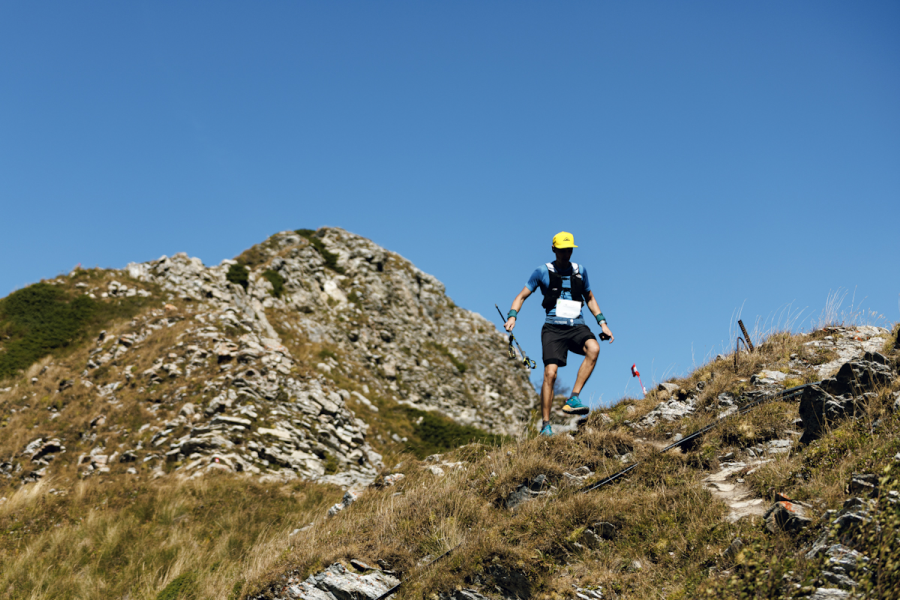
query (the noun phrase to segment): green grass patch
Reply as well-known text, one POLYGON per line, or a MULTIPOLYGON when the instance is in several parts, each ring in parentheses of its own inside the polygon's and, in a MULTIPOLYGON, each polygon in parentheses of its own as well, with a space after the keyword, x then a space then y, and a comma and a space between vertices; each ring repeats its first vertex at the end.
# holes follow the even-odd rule
POLYGON ((195 586, 196 574, 188 572, 181 575, 173 580, 156 596, 156 600, 188 600, 195 598, 195 586))
POLYGON ((231 264, 226 274, 227 281, 240 285, 246 290, 249 283, 249 272, 246 266, 239 263, 231 264))
POLYGON ((243 579, 238 579, 234 584, 232 588, 231 592, 229 596, 229 600, 240 600, 241 596, 241 592, 244 586, 245 582, 243 579))
POLYGON ((279 299, 284 291, 284 287, 285 279, 281 274, 273 270, 270 269, 263 272, 262 276, 271 283, 273 287, 272 295, 279 299))
POLYGON ((413 433, 408 442, 408 450, 421 459, 433 454, 443 453, 472 442, 477 442, 489 445, 499 445, 507 438, 503 436, 489 433, 472 426, 461 425, 449 418, 436 413, 418 410, 410 407, 402 407, 413 424, 413 433))
POLYGON ((331 358, 337 360, 337 356, 335 352, 327 348, 323 348, 317 352, 317 356, 322 360, 327 360, 325 359, 331 358))
POLYGON ((459 360, 451 353, 449 349, 442 345, 434 342, 429 342, 427 345, 435 351, 449 359, 459 372, 461 374, 465 373, 469 366, 459 360))
POLYGON ((9 377, 26 368, 39 359, 53 351, 70 345, 82 334, 98 309, 96 301, 84 295, 70 299, 63 291, 44 283, 39 283, 15 292, 0 302, 0 337, 4 338, 5 351, 0 356, 0 379, 9 377))
POLYGON ((327 250, 316 231, 308 229, 299 229, 294 232, 302 237, 306 238, 322 257, 325 263, 325 266, 331 270, 340 274, 344 274, 344 269, 338 265, 338 255, 327 250))
POLYGON ((76 344, 90 334, 100 330, 109 321, 119 318, 130 318, 148 303, 148 299, 137 297, 99 301, 84 295, 74 295, 63 289, 42 282, 21 289, 0 300, 0 380, 11 377, 45 356, 59 352, 76 344))
POLYGON ((325 460, 323 465, 325 474, 330 475, 334 474, 338 472, 340 467, 339 463, 335 457, 329 453, 325 452, 325 460))

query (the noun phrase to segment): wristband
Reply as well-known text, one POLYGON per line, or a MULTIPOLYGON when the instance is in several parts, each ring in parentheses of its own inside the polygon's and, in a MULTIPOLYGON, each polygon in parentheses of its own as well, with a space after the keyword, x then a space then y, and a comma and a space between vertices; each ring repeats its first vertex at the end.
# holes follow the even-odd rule
POLYGON ((596 317, 598 324, 600 324, 604 322, 606 322, 606 318, 604 316, 602 312, 596 315, 596 317))
POLYGON ((510 309, 510 310, 507 317, 510 318, 517 318, 517 316, 518 312, 514 309, 510 309))

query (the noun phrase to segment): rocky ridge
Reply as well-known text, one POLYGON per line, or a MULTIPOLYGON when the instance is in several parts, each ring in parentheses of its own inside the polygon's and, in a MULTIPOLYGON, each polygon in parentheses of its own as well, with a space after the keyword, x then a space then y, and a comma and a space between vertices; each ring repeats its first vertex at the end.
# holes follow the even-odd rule
MULTIPOLYGON (((104 279, 77 282, 77 291, 100 301, 159 295, 159 307, 138 313, 129 323, 101 333, 76 373, 49 362, 29 372, 32 387, 53 386, 55 394, 84 398, 96 413, 80 437, 87 443, 76 460, 82 475, 106 473, 123 463, 133 475, 145 464, 154 476, 198 477, 212 468, 286 480, 297 478, 349 487, 368 485, 382 466, 382 458, 367 435, 371 419, 400 405, 447 415, 458 422, 496 433, 514 434, 521 429, 536 398, 525 369, 506 359, 503 338, 487 319, 452 304, 438 280, 368 240, 333 227, 317 231, 281 232, 233 260, 209 267, 183 253, 105 273, 104 279), (128 409, 128 399, 135 397, 148 419, 134 431, 126 427, 118 416, 128 409)), ((30 482, 46 474, 50 461, 66 452, 54 435, 30 439, 18 456, 3 463, 3 474, 30 482)), ((18 384, 0 390, 0 401, 25 393, 22 402, 37 394, 18 384)), ((374 442, 381 446, 402 441, 397 434, 374 442)), ((66 414, 53 408, 51 419, 66 414)), ((65 277, 47 283, 64 285, 65 277)), ((11 414, 29 409, 27 402, 11 414)))

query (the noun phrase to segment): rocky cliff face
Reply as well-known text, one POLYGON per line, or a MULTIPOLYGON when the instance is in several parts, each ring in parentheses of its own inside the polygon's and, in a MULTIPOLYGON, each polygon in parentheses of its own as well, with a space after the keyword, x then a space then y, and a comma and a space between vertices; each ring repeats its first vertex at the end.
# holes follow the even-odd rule
MULTIPOLYGON (((210 268, 182 253, 150 262, 129 264, 125 270, 96 273, 75 284, 79 292, 105 303, 117 298, 148 297, 159 302, 127 322, 101 334, 88 350, 61 361, 35 364, 25 381, 0 390, 0 402, 22 396, 20 411, 33 408, 42 387, 63 398, 58 417, 71 405, 90 406, 90 419, 77 434, 83 446, 77 462, 82 474, 127 467, 134 472, 146 464, 157 477, 175 471, 190 478, 209 469, 244 471, 265 477, 302 478, 350 487, 369 483, 382 465, 379 449, 403 439, 391 430, 392 414, 406 406, 447 415, 459 423, 504 435, 520 431, 536 398, 525 368, 506 358, 505 339, 485 318, 453 305, 440 282, 397 255, 365 239, 336 228, 279 233, 232 260, 210 268), (370 422, 379 420, 379 439, 370 439, 370 422), (21 389, 27 380, 36 390, 21 389)), ((24 466, 8 463, 7 473, 36 478, 45 473, 54 454, 38 450, 49 440, 59 443, 51 421, 40 438, 26 440, 31 451, 24 466)), ((72 278, 60 277, 47 283, 66 287, 72 278)))

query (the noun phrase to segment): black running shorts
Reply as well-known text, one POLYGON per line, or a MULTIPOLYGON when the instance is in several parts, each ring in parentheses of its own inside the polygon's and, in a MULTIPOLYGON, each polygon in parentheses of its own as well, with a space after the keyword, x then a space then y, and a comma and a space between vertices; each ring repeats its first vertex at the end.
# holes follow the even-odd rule
POLYGON ((567 352, 569 351, 584 356, 584 346, 588 339, 597 339, 587 325, 576 325, 572 326, 562 325, 544 324, 541 332, 543 359, 544 365, 553 364, 563 367, 567 365, 567 352))

